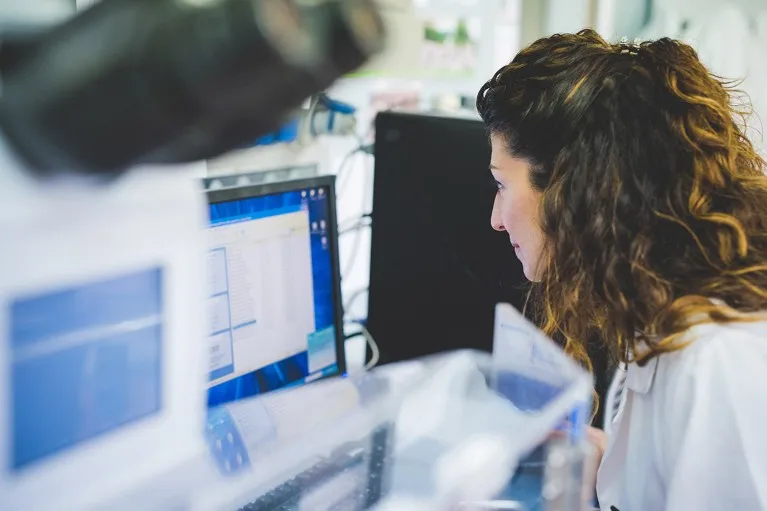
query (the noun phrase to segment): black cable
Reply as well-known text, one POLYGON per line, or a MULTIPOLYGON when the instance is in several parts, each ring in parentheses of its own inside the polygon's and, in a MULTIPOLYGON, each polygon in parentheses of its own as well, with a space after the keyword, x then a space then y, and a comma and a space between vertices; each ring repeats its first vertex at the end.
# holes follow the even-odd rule
MULTIPOLYGON (((368 227, 372 227, 372 215, 371 218, 371 225, 365 226, 360 226, 356 231, 356 235, 346 270, 346 275, 350 274, 356 262, 358 253, 361 247, 362 241, 362 229, 368 227)), ((366 207, 368 203, 368 195, 372 190, 373 186, 372 177, 372 172, 365 172, 364 176, 363 193, 363 207, 366 207)))
POLYGON ((346 181, 345 177, 347 170, 351 165, 352 157, 360 151, 360 145, 347 154, 342 161, 340 165, 336 175, 337 191, 337 196, 341 195, 346 186, 347 181, 346 181))
MULTIPOLYGON (((371 223, 365 221, 366 218, 372 218, 370 212, 360 216, 358 220, 350 227, 339 232, 339 236, 352 232, 356 233, 355 239, 353 240, 349 258, 346 266, 342 270, 342 278, 348 276, 355 264, 362 240, 362 229, 371 227, 371 223)), ((371 156, 374 152, 374 145, 361 143, 358 146, 347 154, 339 167, 337 174, 337 196, 341 196, 349 178, 344 178, 348 168, 351 157, 360 151, 371 156)))
POLYGON ((337 195, 340 196, 348 183, 348 178, 347 173, 351 168, 352 157, 361 152, 370 155, 374 155, 374 144, 366 144, 360 140, 360 144, 356 147, 345 156, 340 165, 336 176, 337 188, 337 195))
POLYGON ((348 260, 347 264, 343 269, 342 276, 348 276, 353 268, 357 258, 357 254, 361 246, 362 239, 362 235, 361 230, 368 227, 372 227, 372 223, 367 225, 359 225, 352 229, 356 234, 350 252, 350 256, 348 260))
POLYGON ((362 221, 366 219, 372 219, 372 213, 366 213, 359 216, 350 219, 346 219, 342 221, 338 224, 339 231, 344 231, 358 224, 362 221))
POLYGON ((338 235, 341 236, 353 232, 357 231, 364 228, 372 226, 372 221, 365 221, 372 218, 369 213, 363 215, 356 219, 354 224, 346 228, 340 229, 338 235))

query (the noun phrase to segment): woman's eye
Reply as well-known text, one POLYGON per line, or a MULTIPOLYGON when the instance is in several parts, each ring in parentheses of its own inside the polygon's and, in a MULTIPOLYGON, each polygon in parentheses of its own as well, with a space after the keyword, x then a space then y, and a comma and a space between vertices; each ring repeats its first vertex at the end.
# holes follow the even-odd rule
POLYGON ((503 190, 504 190, 505 187, 504 187, 503 183, 498 180, 493 176, 489 176, 488 183, 488 184, 492 186, 496 193, 496 194, 503 190))

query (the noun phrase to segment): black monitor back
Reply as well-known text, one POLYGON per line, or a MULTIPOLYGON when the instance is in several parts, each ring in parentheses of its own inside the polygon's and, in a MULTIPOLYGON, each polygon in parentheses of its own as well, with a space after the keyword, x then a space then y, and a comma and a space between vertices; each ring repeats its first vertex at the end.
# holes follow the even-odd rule
POLYGON ((376 121, 375 166, 368 327, 381 350, 381 364, 465 347, 491 351, 494 307, 500 301, 507 301, 521 310, 527 290, 523 273, 506 234, 493 231, 489 223, 495 191, 488 168, 490 149, 484 126, 480 120, 387 112, 379 115, 376 121))

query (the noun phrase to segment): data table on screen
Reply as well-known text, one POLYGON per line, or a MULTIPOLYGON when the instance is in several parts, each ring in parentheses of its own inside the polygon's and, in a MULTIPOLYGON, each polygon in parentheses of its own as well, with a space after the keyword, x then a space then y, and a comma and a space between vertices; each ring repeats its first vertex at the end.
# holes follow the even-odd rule
POLYGON ((329 179, 322 178, 312 183, 283 183, 233 191, 211 191, 209 237, 212 272, 210 288, 211 312, 208 407, 338 374, 342 366, 339 359, 341 307, 337 268, 336 219, 329 179), (221 370, 229 362, 227 344, 231 345, 231 366, 221 370))
POLYGON ((315 325, 309 214, 305 208, 296 207, 290 210, 280 210, 282 214, 225 224, 213 229, 212 243, 217 246, 210 252, 217 255, 211 258, 211 273, 217 273, 210 286, 217 291, 210 299, 211 328, 210 349, 211 380, 222 382, 308 350, 308 338, 315 330, 315 325), (225 373, 221 368, 230 361, 225 346, 231 340, 231 365, 225 373))

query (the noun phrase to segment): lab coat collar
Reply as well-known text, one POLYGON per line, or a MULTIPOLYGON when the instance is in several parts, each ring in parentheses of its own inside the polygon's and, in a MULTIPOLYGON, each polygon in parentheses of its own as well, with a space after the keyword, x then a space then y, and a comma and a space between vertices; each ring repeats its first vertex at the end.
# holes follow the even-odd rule
POLYGON ((642 367, 635 363, 629 363, 627 367, 626 386, 635 392, 647 394, 652 387, 658 364, 658 356, 655 356, 642 367))
MULTIPOLYGON (((646 394, 651 390, 657 369, 659 356, 655 355, 648 363, 641 367, 635 363, 629 363, 627 367, 626 386, 636 393, 646 394)), ((647 345, 641 342, 638 347, 641 352, 647 350, 647 345)), ((711 299, 712 302, 718 304, 724 304, 725 302, 715 299, 711 299)))

